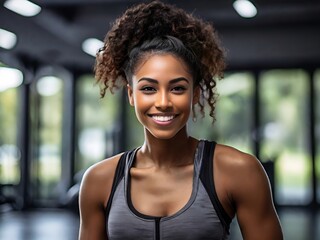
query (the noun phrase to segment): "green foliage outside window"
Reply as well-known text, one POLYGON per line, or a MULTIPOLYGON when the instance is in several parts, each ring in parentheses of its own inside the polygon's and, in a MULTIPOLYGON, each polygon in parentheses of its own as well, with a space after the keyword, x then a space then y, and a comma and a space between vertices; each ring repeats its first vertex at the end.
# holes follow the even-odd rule
POLYGON ((114 146, 113 139, 114 135, 117 133, 119 127, 117 124, 117 118, 120 112, 120 97, 119 99, 120 92, 115 92, 113 96, 109 91, 104 98, 100 97, 98 85, 94 85, 95 81, 93 75, 85 75, 76 80, 76 144, 75 149, 76 157, 75 168, 76 172, 83 170, 95 163, 104 159, 104 158, 112 156, 114 146))
MULTIPOLYGON (((18 116, 17 118, 18 110, 18 88, 12 88, 0 93, 0 184, 18 184, 20 177, 20 169, 19 165, 20 157, 19 151, 17 147, 17 142, 18 116)), ((0 79, 0 81, 6 81, 9 79, 0 79)))
POLYGON ((303 70, 296 69, 292 70, 273 70, 262 73, 260 77, 260 92, 261 96, 260 111, 262 126, 261 130, 262 135, 261 144, 261 157, 275 161, 276 181, 277 186, 276 193, 276 198, 279 203, 288 204, 307 204, 311 199, 311 161, 308 144, 309 132, 308 126, 309 120, 308 95, 308 75, 303 70))
POLYGON ((240 73, 227 74, 225 78, 217 83, 217 89, 219 95, 216 108, 216 122, 212 125, 212 119, 209 115, 209 109, 206 109, 206 115, 203 119, 199 113, 196 122, 194 122, 190 119, 189 124, 189 128, 191 135, 198 137, 216 141, 220 143, 230 145, 246 152, 252 153, 253 151, 251 142, 253 122, 253 105, 254 83, 254 78, 252 74, 244 72, 240 73))

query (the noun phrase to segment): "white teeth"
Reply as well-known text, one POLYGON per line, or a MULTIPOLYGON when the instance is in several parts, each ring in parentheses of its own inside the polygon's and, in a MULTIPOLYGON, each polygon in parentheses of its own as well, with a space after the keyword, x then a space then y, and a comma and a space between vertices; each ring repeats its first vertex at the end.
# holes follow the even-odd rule
POLYGON ((156 121, 165 122, 172 120, 174 117, 175 116, 152 116, 152 118, 156 120, 156 121))

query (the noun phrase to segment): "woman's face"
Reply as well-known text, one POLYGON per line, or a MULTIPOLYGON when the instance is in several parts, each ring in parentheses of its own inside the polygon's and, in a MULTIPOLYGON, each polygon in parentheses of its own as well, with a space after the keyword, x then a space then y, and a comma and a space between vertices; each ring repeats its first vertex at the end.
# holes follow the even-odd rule
POLYGON ((194 91, 192 74, 188 70, 187 65, 180 59, 170 54, 162 54, 152 56, 138 66, 132 78, 132 85, 128 87, 128 94, 130 103, 135 109, 136 116, 145 129, 151 133, 155 137, 161 139, 169 139, 175 136, 181 129, 185 127, 187 121, 191 113, 192 105, 197 102, 199 94, 199 90, 194 91))

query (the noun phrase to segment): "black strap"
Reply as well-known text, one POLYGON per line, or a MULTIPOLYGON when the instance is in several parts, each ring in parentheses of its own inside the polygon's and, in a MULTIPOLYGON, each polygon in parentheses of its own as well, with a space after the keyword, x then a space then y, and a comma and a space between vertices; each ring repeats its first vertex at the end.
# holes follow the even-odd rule
POLYGON ((126 162, 127 156, 129 152, 126 152, 122 154, 120 158, 116 168, 112 186, 110 194, 105 211, 106 211, 106 216, 108 216, 110 211, 111 206, 113 197, 119 183, 122 179, 124 177, 124 173, 126 162))
POLYGON ((213 170, 213 157, 215 149, 216 143, 214 142, 205 141, 201 170, 200 171, 200 179, 202 182, 216 211, 217 214, 226 231, 229 232, 229 230, 230 224, 232 219, 229 216, 225 211, 218 198, 217 195, 214 183, 213 170))

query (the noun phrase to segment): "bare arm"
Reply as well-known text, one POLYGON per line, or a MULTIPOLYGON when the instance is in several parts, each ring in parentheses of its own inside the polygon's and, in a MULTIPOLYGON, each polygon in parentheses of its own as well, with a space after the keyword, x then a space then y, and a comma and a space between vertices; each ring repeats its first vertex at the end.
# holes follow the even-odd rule
POLYGON ((81 184, 79 200, 80 218, 79 240, 107 240, 106 231, 106 224, 105 207, 107 203, 110 193, 112 185, 115 170, 119 157, 115 157, 112 159, 110 159, 97 164, 88 169, 85 174, 81 184))
POLYGON ((263 168, 256 158, 246 154, 240 154, 241 156, 238 162, 237 170, 233 173, 234 179, 234 183, 232 191, 232 196, 235 204, 237 217, 244 240, 253 240, 257 239, 262 240, 282 240, 283 238, 281 226, 273 204, 269 182, 265 172, 263 168))

